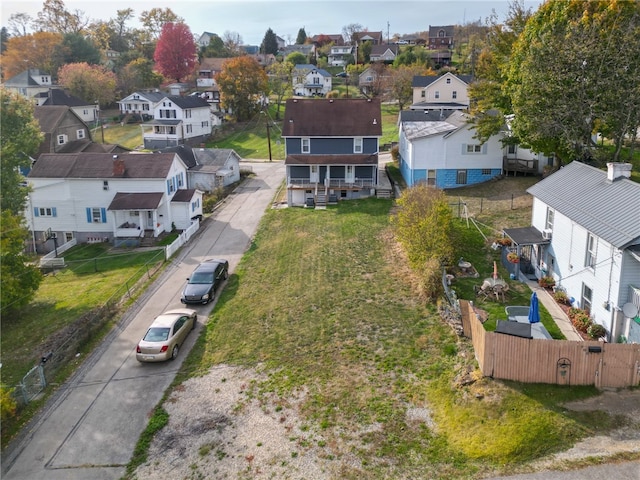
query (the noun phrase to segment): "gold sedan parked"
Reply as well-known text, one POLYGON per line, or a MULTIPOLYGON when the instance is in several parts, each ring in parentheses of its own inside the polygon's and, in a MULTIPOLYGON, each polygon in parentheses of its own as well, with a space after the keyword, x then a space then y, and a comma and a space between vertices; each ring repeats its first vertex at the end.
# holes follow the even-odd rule
POLYGON ((138 344, 136 350, 136 359, 141 362, 155 362, 169 360, 173 360, 177 357, 179 350, 187 336, 195 327, 197 319, 197 315, 196 311, 189 309, 181 309, 168 311, 156 317, 143 338, 138 344))

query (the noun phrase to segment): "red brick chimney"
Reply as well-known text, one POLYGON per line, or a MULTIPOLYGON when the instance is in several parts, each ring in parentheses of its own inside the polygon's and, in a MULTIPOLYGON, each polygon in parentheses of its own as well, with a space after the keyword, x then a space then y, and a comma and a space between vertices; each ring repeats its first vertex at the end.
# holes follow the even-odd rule
POLYGON ((118 155, 113 155, 113 176, 116 177, 121 177, 124 175, 125 169, 125 164, 124 160, 119 158, 118 155))

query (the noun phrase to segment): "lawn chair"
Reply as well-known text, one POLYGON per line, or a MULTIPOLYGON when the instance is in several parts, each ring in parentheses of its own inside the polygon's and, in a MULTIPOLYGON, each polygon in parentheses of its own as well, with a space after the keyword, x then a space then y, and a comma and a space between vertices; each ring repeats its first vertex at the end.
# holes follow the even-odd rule
POLYGON ((504 284, 498 284, 493 287, 493 292, 495 295, 497 302, 501 299, 504 304, 505 301, 505 295, 506 293, 509 289, 508 285, 504 284))

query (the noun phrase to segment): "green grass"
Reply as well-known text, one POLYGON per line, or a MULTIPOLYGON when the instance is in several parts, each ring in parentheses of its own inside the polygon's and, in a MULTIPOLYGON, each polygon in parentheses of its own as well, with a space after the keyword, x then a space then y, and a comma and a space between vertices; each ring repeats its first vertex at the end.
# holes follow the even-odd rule
MULTIPOLYGON (((460 341, 440 319, 433 305, 425 304, 416 297, 398 268, 398 259, 391 254, 393 245, 387 241, 390 201, 372 199, 342 203, 323 211, 292 209, 268 211, 251 246, 225 288, 209 322, 186 360, 177 382, 193 375, 205 374, 215 364, 231 364, 263 368, 269 379, 252 386, 254 396, 272 392, 283 396, 302 387, 309 393, 301 412, 331 438, 335 427, 341 432, 353 432, 353 451, 365 463, 364 471, 345 472, 344 478, 468 478, 509 465, 520 465, 567 446, 597 428, 591 418, 564 412, 556 402, 597 393, 594 388, 578 388, 574 397, 571 390, 552 386, 525 389, 481 377, 471 387, 456 386, 455 378, 465 364, 474 369, 473 353, 469 341, 460 341), (430 408, 439 429, 435 430, 406 420, 407 408, 430 408)), ((459 237, 470 251, 484 248, 482 237, 458 223, 459 237)))
MULTIPOLYGON (((140 148, 143 144, 143 140, 141 126, 138 124, 127 124, 123 126, 119 124, 111 124, 105 125, 104 132, 104 143, 109 144, 117 144, 133 150, 140 148)), ((92 130, 92 137, 95 142, 103 143, 100 130, 92 130)))

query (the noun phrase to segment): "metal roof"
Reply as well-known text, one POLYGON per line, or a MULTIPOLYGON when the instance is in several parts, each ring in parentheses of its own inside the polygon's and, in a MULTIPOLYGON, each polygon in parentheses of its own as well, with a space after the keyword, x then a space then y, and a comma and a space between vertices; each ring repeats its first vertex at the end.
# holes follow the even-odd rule
POLYGON ((619 178, 613 181, 608 180, 607 172, 576 161, 574 161, 527 189, 528 193, 583 227, 596 236, 605 240, 617 248, 640 244, 640 184, 625 178, 619 178))

